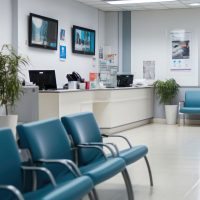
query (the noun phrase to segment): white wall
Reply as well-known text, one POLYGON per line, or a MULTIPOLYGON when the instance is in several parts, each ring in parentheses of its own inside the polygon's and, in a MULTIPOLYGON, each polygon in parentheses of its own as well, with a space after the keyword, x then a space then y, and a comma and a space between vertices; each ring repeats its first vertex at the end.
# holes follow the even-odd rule
POLYGON ((199 58, 198 47, 200 43, 200 27, 198 21, 200 18, 200 9, 175 9, 177 10, 143 11, 133 11, 132 14, 132 65, 132 71, 136 78, 143 78, 143 60, 156 60, 156 79, 164 79, 173 77, 177 80, 180 85, 185 86, 197 86, 199 83, 198 76, 199 78, 198 62, 199 58), (175 29, 184 29, 192 32, 192 42, 191 46, 192 56, 192 70, 188 72, 189 71, 170 71, 170 56, 169 58, 170 47, 169 32, 175 29))
POLYGON ((104 11, 99 10, 98 13, 99 11, 98 15, 99 19, 98 24, 98 32, 99 32, 98 36, 99 46, 103 46, 101 47, 105 46, 106 35, 105 32, 106 26, 105 28, 106 24, 106 16, 104 11))
POLYGON ((0 11, 1 15, 0 20, 0 28, 1 26, 0 35, 0 49, 3 44, 11 44, 12 40, 12 7, 11 0, 0 0, 0 11))
MULTIPOLYGON (((56 69, 57 83, 60 88, 68 80, 65 78, 66 74, 75 71, 79 72, 82 76, 88 79, 88 75, 90 71, 97 71, 97 67, 93 67, 93 57, 91 56, 75 54, 72 54, 71 45, 71 29, 73 25, 76 25, 96 30, 96 59, 98 56, 98 50, 99 28, 101 34, 104 34, 104 16, 104 12, 100 12, 96 9, 72 0, 27 0, 19 0, 18 11, 18 30, 19 28, 18 36, 18 41, 19 53, 23 53, 29 57, 31 62, 29 69, 56 69), (34 48, 29 47, 27 43, 28 35, 28 16, 30 12, 49 17, 54 18, 59 20, 59 33, 61 28, 65 28, 66 32, 67 58, 66 62, 59 61, 59 50, 55 51, 42 49, 34 48), (99 27, 99 21, 103 24, 103 27, 99 27)), ((101 43, 104 39, 104 35, 101 38, 101 43)), ((26 76, 28 77, 28 72, 25 72, 26 76)), ((96 63, 98 62, 98 58, 97 60, 96 63)))
MULTIPOLYGON (((117 60, 118 62, 119 50, 119 12, 106 12, 105 17, 106 18, 105 25, 105 36, 106 34, 105 41, 105 45, 111 47, 111 51, 113 54, 117 54, 117 60)), ((119 65, 119 62, 115 63, 118 65, 119 65)))

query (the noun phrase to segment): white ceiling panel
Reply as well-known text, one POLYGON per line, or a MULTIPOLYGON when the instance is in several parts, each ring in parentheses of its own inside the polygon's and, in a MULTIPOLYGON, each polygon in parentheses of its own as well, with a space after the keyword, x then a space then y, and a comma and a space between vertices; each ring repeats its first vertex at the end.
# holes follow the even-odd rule
MULTIPOLYGON (((111 5, 106 2, 102 0, 75 0, 82 3, 99 9, 105 11, 120 11, 143 10, 147 10, 158 9, 156 10, 165 9, 184 8, 196 8, 196 6, 190 6, 191 3, 200 3, 200 0, 180 0, 158 3, 143 3, 120 5, 111 5)), ((199 7, 198 5, 197 7, 199 7)))

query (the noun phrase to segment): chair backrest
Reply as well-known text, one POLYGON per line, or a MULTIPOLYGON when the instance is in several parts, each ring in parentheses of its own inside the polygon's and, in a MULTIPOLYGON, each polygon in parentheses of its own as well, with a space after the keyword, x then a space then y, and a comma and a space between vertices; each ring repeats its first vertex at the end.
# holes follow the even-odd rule
POLYGON ((186 91, 185 94, 185 102, 184 106, 189 107, 200 107, 200 91, 186 91))
MULTIPOLYGON (((11 130, 6 128, 2 128, 1 130, 0 128, 0 185, 12 185, 19 189, 20 191, 22 188, 22 183, 21 164, 20 157, 18 153, 17 144, 16 146, 15 140, 13 134, 11 130)), ((0 199, 4 199, 1 197, 5 197, 5 191, 4 193, 1 189, 0 191, 0 199)), ((9 193, 6 193, 6 197, 7 195, 9 193)))
MULTIPOLYGON (((62 117, 61 120, 68 134, 70 134, 72 138, 75 145, 92 142, 102 142, 101 133, 100 135, 100 130, 94 117, 93 113, 87 112, 83 112, 85 113, 80 113, 66 116, 62 117)), ((103 155, 98 151, 100 150, 90 149, 80 149, 79 154, 79 163, 80 165, 84 165, 92 161, 97 159, 103 155)))
MULTIPOLYGON (((32 157, 32 161, 35 163, 40 159, 72 159, 72 154, 70 144, 67 133, 59 119, 49 119, 51 120, 47 120, 30 123, 18 125, 17 128, 18 133, 20 141, 19 144, 21 149, 22 148, 29 149, 30 152, 32 157)), ((55 176, 60 175, 58 174, 64 170, 64 167, 61 165, 53 164, 45 164, 45 167, 49 168, 55 176)), ((40 181, 39 185, 43 185, 46 181, 44 177, 40 177, 40 181)))

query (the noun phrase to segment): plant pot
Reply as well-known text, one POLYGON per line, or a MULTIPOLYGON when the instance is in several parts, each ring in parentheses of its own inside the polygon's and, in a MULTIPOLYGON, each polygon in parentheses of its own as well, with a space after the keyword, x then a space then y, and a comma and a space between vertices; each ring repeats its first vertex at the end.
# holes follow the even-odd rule
POLYGON ((18 115, 2 115, 4 116, 0 116, 0 125, 1 129, 3 127, 7 127, 11 129, 12 129, 15 139, 16 137, 16 128, 18 119, 18 115))
POLYGON ((173 125, 177 123, 177 110, 178 106, 176 105, 165 105, 165 109, 166 123, 170 125, 173 125))

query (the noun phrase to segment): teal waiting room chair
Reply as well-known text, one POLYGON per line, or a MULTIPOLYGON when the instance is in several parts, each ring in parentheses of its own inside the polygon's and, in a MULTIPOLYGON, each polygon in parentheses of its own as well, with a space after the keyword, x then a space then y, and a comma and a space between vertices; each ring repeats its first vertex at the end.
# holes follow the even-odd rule
POLYGON ((93 188, 93 184, 90 178, 86 176, 80 177, 75 179, 71 181, 65 181, 61 184, 57 184, 51 172, 47 169, 43 167, 27 167, 21 165, 21 162, 17 147, 11 130, 6 128, 4 129, 0 129, 0 199, 3 200, 26 200, 24 199, 31 200, 79 200, 93 188), (40 171, 46 174, 49 179, 51 183, 35 191, 31 191, 23 194, 23 171, 27 170, 36 171, 40 171))
POLYGON ((186 91, 185 94, 185 101, 183 101, 179 102, 179 124, 180 126, 181 114, 183 117, 183 123, 185 126, 185 121, 186 115, 199 115, 200 113, 200 91, 194 90, 192 91, 186 91))
MULTIPOLYGON (((122 136, 116 135, 101 135, 100 130, 93 114, 94 113, 86 112, 84 113, 80 113, 66 116, 61 118, 61 120, 65 128, 72 138, 75 145, 76 146, 85 145, 89 146, 91 145, 95 145, 104 146, 104 147, 109 149, 112 154, 112 152, 111 147, 114 151, 115 148, 115 155, 124 159, 126 163, 126 165, 129 165, 133 163, 142 158, 144 158, 146 162, 150 180, 150 185, 153 186, 153 180, 151 171, 149 163, 147 157, 148 150, 147 146, 143 145, 132 146, 129 140, 126 138, 122 136), (110 144, 103 143, 102 136, 107 137, 119 137, 123 139, 127 142, 128 146, 129 147, 125 149, 120 151, 118 147, 114 144, 108 143, 110 144)), ((88 156, 89 155, 93 156, 93 152, 89 149, 81 149, 79 152, 79 160, 81 164, 83 164, 89 159, 88 156)))
MULTIPOLYGON (((132 189, 130 179, 127 172, 126 167, 125 161, 121 158, 114 158, 110 159, 106 157, 104 152, 102 148, 95 145, 94 146, 86 147, 85 146, 79 147, 84 150, 90 148, 91 150, 87 156, 87 159, 84 159, 84 163, 79 166, 75 166, 72 161, 75 161, 74 153, 67 133, 63 125, 59 119, 51 119, 47 120, 25 124, 18 125, 17 129, 20 141, 20 147, 23 149, 27 149, 29 150, 34 164, 47 167, 53 174, 56 178, 56 181, 60 183, 67 179, 71 179, 71 173, 66 169, 66 165, 74 169, 77 173, 89 176, 92 180, 95 186, 105 181, 118 174, 118 173, 122 173, 125 183, 127 190, 129 200, 133 200, 134 198, 132 189)), ((98 195, 95 189, 93 189, 92 197, 97 200, 98 199, 98 195)), ((42 180, 40 180, 40 185, 44 184, 46 180, 42 176, 42 180)))

